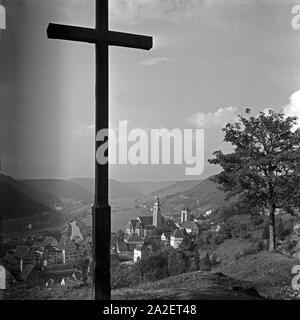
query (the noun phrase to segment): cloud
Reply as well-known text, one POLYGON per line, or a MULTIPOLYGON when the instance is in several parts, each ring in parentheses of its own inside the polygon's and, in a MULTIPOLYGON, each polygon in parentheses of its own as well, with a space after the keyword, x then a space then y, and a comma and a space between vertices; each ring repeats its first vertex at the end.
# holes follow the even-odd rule
POLYGON ((228 107, 224 108, 220 108, 215 112, 205 113, 199 112, 193 115, 189 116, 186 120, 189 124, 200 128, 219 127, 221 127, 225 125, 229 122, 234 121, 236 118, 238 113, 238 109, 234 107, 228 107))
POLYGON ((170 62, 178 60, 178 58, 170 58, 162 56, 163 57, 156 57, 141 61, 140 64, 146 66, 152 66, 165 62, 170 62))
POLYGON ((167 18, 176 21, 181 20, 185 18, 189 19, 198 17, 203 14, 203 9, 210 8, 211 4, 215 2, 221 2, 217 0, 112 0, 110 3, 110 10, 113 20, 126 23, 137 23, 149 19, 154 20, 167 18))
MULTIPOLYGON (((233 107, 227 107, 225 108, 221 108, 214 112, 205 113, 199 112, 190 116, 186 118, 187 123, 194 126, 201 128, 207 128, 222 127, 229 122, 237 121, 237 117, 240 109, 233 107)), ((300 128, 300 89, 292 94, 289 98, 289 104, 280 109, 285 113, 286 116, 294 116, 298 117, 298 123, 295 128, 300 128)), ((262 112, 267 113, 274 109, 266 108, 262 112)))
POLYGON ((284 112, 286 116, 297 116, 299 120, 298 121, 297 128, 300 128, 300 90, 299 90, 295 92, 289 97, 289 99, 290 103, 286 106, 283 108, 283 112, 284 112))

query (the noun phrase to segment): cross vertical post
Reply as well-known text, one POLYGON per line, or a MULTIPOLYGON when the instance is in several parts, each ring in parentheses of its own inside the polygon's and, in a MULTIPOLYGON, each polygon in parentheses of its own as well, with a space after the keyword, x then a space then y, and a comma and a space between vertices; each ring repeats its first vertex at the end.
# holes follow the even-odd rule
MULTIPOLYGON (((94 254, 94 292, 96 300, 110 300, 110 249, 111 227, 111 209, 108 202, 108 186, 109 180, 108 163, 100 165, 96 160, 95 169, 95 201, 92 214, 93 214, 94 254)), ((109 124, 109 49, 107 41, 103 41, 96 45, 96 133, 103 129, 107 129, 109 124)), ((96 30, 108 32, 108 1, 96 1, 96 30)), ((96 152, 101 143, 96 141, 96 152)))
MULTIPOLYGON (((96 106, 96 135, 101 129, 108 130, 109 120, 109 46, 115 46, 147 50, 151 50, 153 43, 152 37, 112 31, 109 30, 109 13, 108 0, 96 0, 96 29, 50 23, 47 29, 48 38, 53 39, 76 41, 82 42, 91 43, 96 45, 96 106)), ((110 251, 111 229, 111 210, 108 199, 109 194, 108 190, 109 178, 108 170, 109 166, 108 162, 104 164, 99 164, 96 160, 95 169, 95 202, 92 209, 93 217, 94 276, 94 296, 96 300, 110 300, 111 295, 110 282, 110 251)), ((98 149, 105 141, 98 142, 96 138, 96 153, 98 149)))

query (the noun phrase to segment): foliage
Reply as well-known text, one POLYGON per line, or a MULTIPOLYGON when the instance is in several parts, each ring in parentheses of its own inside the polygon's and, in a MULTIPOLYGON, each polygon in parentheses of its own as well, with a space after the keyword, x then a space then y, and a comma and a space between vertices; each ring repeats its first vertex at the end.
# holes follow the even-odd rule
POLYGON ((199 270, 199 253, 196 252, 197 250, 192 251, 183 247, 182 250, 176 250, 171 247, 167 247, 146 258, 144 258, 135 263, 130 274, 130 284, 135 285, 144 282, 154 281, 162 279, 170 276, 174 276, 180 274, 192 271, 199 270))
POLYGON ((222 190, 227 193, 228 198, 238 195, 243 201, 257 207, 265 208, 269 211, 272 234, 270 234, 270 250, 275 249, 274 217, 275 209, 300 204, 300 152, 299 148, 300 142, 300 131, 292 132, 298 118, 294 117, 287 117, 281 112, 277 113, 271 110, 268 113, 260 112, 258 116, 250 116, 250 110, 246 109, 246 116, 240 116, 237 122, 227 124, 223 130, 225 134, 224 141, 231 143, 234 147, 234 152, 225 155, 222 151, 214 152, 215 158, 208 161, 212 164, 219 165, 223 168, 222 172, 214 177, 213 180, 219 183, 222 190))
POLYGON ((127 287, 131 285, 132 283, 131 275, 131 271, 129 267, 117 265, 111 267, 111 288, 114 289, 118 288, 127 287))
POLYGON ((200 264, 199 269, 202 271, 210 271, 212 266, 208 252, 207 252, 204 258, 205 259, 200 260, 200 264))

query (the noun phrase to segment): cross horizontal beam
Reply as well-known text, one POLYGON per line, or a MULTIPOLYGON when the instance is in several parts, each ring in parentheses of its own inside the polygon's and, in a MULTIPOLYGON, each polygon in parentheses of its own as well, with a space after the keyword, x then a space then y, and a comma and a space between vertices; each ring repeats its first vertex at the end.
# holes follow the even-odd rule
POLYGON ((47 29, 47 34, 49 39, 67 40, 91 43, 105 43, 111 46, 119 46, 138 49, 149 50, 153 47, 153 42, 152 37, 119 32, 112 31, 108 31, 102 32, 95 29, 56 24, 50 23, 47 29))

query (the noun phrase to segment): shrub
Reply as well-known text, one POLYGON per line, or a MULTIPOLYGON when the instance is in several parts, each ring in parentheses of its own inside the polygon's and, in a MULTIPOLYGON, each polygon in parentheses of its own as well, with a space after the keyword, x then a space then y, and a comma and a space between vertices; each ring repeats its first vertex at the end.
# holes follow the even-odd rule
POLYGON ((132 284, 131 273, 129 268, 128 267, 120 266, 113 266, 115 267, 111 267, 111 288, 114 289, 118 288, 127 287, 131 285, 132 284))
POLYGON ((249 247, 239 252, 238 253, 235 257, 236 258, 240 258, 242 256, 253 254, 255 254, 266 249, 267 248, 263 240, 260 240, 254 243, 249 247))
POLYGON ((228 237, 227 235, 221 234, 217 234, 213 236, 213 244, 215 245, 219 245, 223 243, 228 237))
POLYGON ((209 256, 209 255, 207 252, 206 255, 204 259, 200 260, 199 266, 199 270, 204 271, 210 271, 212 266, 209 256))
POLYGON ((240 233, 240 237, 245 240, 252 240, 252 234, 249 232, 245 230, 241 230, 240 233))
POLYGON ((265 220, 263 216, 259 215, 254 214, 256 215, 251 215, 251 216, 250 220, 253 225, 255 226, 259 226, 264 223, 264 219, 265 220))

